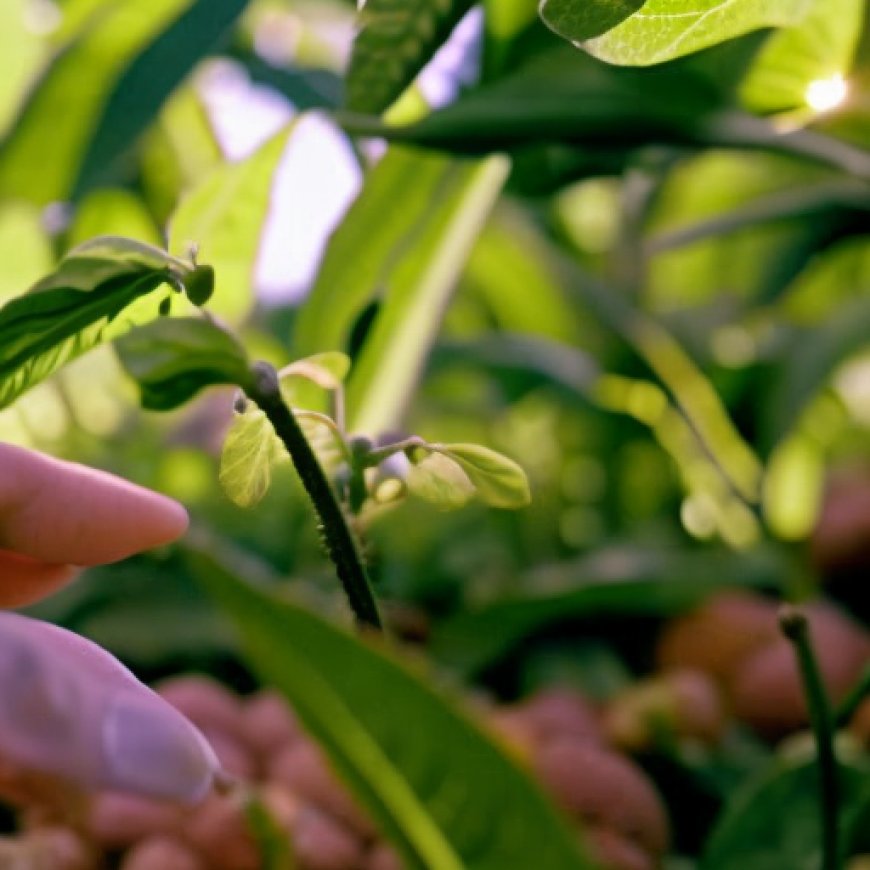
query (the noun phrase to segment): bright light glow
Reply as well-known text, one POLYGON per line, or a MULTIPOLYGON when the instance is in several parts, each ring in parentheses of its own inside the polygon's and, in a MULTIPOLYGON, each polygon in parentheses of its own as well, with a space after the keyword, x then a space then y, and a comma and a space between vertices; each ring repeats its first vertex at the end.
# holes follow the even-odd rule
POLYGON ((814 80, 807 87, 805 93, 805 101, 810 108, 817 112, 823 112, 828 111, 842 104, 848 93, 848 84, 841 74, 835 74, 827 78, 814 80))

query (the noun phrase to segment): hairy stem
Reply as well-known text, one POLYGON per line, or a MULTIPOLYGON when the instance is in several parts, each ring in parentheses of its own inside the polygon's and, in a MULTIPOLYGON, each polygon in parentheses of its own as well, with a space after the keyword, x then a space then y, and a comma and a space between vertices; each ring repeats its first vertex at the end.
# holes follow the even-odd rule
POLYGON ((841 870, 838 829, 839 794, 836 758, 834 744, 834 723, 829 703, 809 636, 809 627, 805 614, 796 608, 787 605, 780 613, 781 630, 793 645, 798 662, 816 744, 819 775, 819 797, 823 847, 822 870, 841 870))
POLYGON ((253 365, 251 382, 246 388, 249 397, 263 411, 287 450, 296 470, 321 522, 326 547, 358 624, 379 629, 382 625, 372 587, 357 542, 339 501, 292 412, 282 399, 277 372, 269 364, 260 362, 253 365))

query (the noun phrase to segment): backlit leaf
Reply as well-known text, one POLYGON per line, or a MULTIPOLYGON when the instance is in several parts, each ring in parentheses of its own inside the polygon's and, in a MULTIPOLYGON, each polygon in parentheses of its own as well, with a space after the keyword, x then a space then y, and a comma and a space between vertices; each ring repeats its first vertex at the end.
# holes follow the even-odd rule
POLYGON ((473 485, 479 497, 488 505, 501 508, 517 508, 525 506, 532 500, 527 477, 521 467, 512 460, 501 454, 484 446, 473 444, 445 444, 430 446, 456 462, 463 470, 473 485))
POLYGON ((274 463, 286 455, 263 411, 250 405, 243 413, 236 414, 224 442, 220 462, 219 480, 228 497, 240 507, 250 507, 258 503, 268 490, 271 480, 271 471, 274 463))

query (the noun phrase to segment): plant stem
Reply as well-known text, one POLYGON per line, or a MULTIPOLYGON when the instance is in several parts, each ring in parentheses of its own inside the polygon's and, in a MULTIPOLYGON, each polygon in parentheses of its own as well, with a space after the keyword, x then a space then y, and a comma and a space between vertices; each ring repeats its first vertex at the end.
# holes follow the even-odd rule
POLYGON ((781 609, 779 620, 781 629, 795 649, 816 744, 819 775, 819 794, 823 852, 822 870, 841 870, 838 829, 839 794, 835 749, 833 717, 810 639, 808 622, 804 613, 795 607, 786 606, 781 609))
POLYGON ((327 550, 344 589, 350 606, 359 625, 381 629, 382 625, 376 602, 358 545, 341 505, 314 453, 293 414, 282 398, 277 373, 268 363, 258 362, 251 367, 251 382, 245 387, 249 397, 263 411, 290 455, 296 470, 320 520, 327 550))

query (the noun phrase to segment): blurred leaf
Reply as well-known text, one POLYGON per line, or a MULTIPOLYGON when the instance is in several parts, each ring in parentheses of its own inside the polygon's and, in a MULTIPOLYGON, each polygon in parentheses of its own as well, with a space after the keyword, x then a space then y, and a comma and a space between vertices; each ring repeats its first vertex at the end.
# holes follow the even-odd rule
POLYGON ((246 0, 154 0, 145 5, 137 0, 120 0, 104 6, 99 16, 56 55, 25 103, 11 132, 0 148, 0 193, 42 204, 75 196, 100 179, 152 119, 163 100, 196 63, 212 47, 243 8, 246 0))
POLYGON ((446 455, 438 453, 429 453, 417 461, 411 463, 404 479, 410 493, 443 509, 455 509, 463 506, 474 496, 475 488, 459 464, 446 455))
POLYGON ((350 359, 346 354, 336 351, 328 351, 297 360, 282 368, 279 374, 283 387, 288 379, 300 377, 305 378, 325 390, 334 390, 340 387, 350 369, 351 363, 350 359))
POLYGON ((139 385, 142 407, 152 410, 168 410, 182 404, 206 386, 224 384, 245 387, 250 378, 248 361, 244 350, 230 334, 203 318, 162 318, 125 335, 115 343, 122 366, 139 385))
POLYGON ((610 10, 610 20, 625 19, 596 38, 590 40, 592 25, 598 16, 570 13, 570 8, 590 5, 573 0, 546 0, 542 9, 544 20, 563 37, 577 43, 593 55, 610 63, 637 66, 644 66, 670 60, 763 27, 789 26, 801 20, 808 8, 809 0, 773 0, 763 3, 752 0, 647 0, 642 5, 622 0, 618 4, 618 14, 611 3, 596 2, 597 11, 603 21, 602 7, 610 10), (548 15, 548 10, 555 5, 558 11, 556 16, 548 15))
POLYGON ((84 198, 76 211, 74 220, 66 236, 66 244, 70 246, 77 245, 96 236, 105 235, 126 236, 144 240, 153 245, 159 245, 161 241, 161 234, 143 201, 131 192, 118 188, 106 188, 93 191, 84 198))
POLYGON ((432 449, 454 460, 463 470, 473 485, 479 497, 488 505, 501 508, 517 508, 527 506, 532 499, 527 478, 522 468, 504 455, 478 444, 450 444, 427 445, 432 449))
POLYGON ((560 822, 538 791, 486 738, 419 679, 383 651, 350 636, 295 605, 260 594, 201 551, 190 556, 193 569, 237 627, 249 661, 263 681, 285 694, 309 731, 321 744, 337 769, 411 868, 449 870, 502 870, 507 866, 533 866, 542 870, 588 867, 574 846, 574 835, 560 822))
POLYGON ((244 809, 248 828, 256 844, 260 863, 260 870, 295 870, 297 864, 293 857, 291 846, 286 829, 272 813, 265 803, 253 791, 245 796, 244 809))
POLYGON ((25 97, 27 87, 41 59, 44 49, 38 36, 26 22, 27 11, 34 9, 30 0, 4 0, 0 5, 0 136, 5 133, 9 122, 14 116, 20 102, 25 97))
POLYGON ((181 201, 170 222, 170 249, 182 254, 193 244, 198 244, 203 257, 214 265, 218 278, 216 293, 209 308, 233 321, 240 321, 254 303, 253 276, 263 228, 267 216, 275 176, 294 127, 292 123, 270 139, 249 157, 236 163, 225 164, 208 175, 181 201))
POLYGON ((19 293, 21 288, 29 286, 51 269, 54 259, 51 245, 47 235, 43 229, 38 208, 24 203, 5 203, 0 208, 0 303, 19 293))
MULTIPOLYGON (((822 865, 822 840, 818 799, 818 772, 815 762, 787 763, 780 760, 774 767, 739 791, 733 796, 708 842, 700 866, 704 870, 815 870, 822 865)), ((838 780, 841 797, 840 822, 841 842, 847 847, 870 807, 870 770, 865 761, 840 763, 838 780)))
POLYGON ((781 30, 770 36, 740 87, 741 100, 753 111, 768 113, 807 108, 807 88, 813 81, 826 80, 837 74, 845 77, 851 65, 862 29, 865 5, 864 0, 813 0, 809 11, 799 24, 781 30))
POLYGON ((739 585, 778 586, 785 567, 782 555, 772 551, 750 555, 744 554, 656 550, 626 546, 607 548, 575 561, 541 567, 530 574, 527 586, 535 592, 505 598, 464 611, 436 626, 432 640, 433 654, 470 677, 479 672, 506 654, 524 639, 548 626, 569 620, 592 619, 605 616, 631 617, 672 615, 692 607, 716 590, 739 585))
POLYGON ((870 299, 860 298, 845 302, 825 320, 814 325, 811 330, 799 330, 794 333, 789 349, 782 359, 762 410, 762 448, 769 451, 794 428, 808 403, 829 380, 837 366, 870 342, 870 299))
POLYGON ((381 303, 353 365, 347 391, 350 431, 377 434, 397 426, 405 411, 464 261, 507 176, 508 161, 498 156, 479 161, 459 161, 406 149, 392 148, 367 177, 363 190, 330 240, 316 283, 299 313, 294 330, 293 355, 305 356, 327 348, 349 349, 354 328, 365 309, 375 301, 381 303))
POLYGON ((251 507, 260 501, 270 485, 272 465, 286 455, 263 411, 250 405, 244 412, 235 414, 230 428, 224 441, 220 462, 219 480, 228 497, 240 507, 251 507))
POLYGON ((129 312, 123 319, 119 316, 137 300, 150 293, 167 279, 169 265, 175 263, 170 256, 158 248, 122 238, 102 237, 73 249, 61 262, 55 272, 45 277, 23 295, 9 301, 0 311, 0 408, 5 407, 26 390, 87 350, 122 333, 139 321, 142 312, 129 312))
POLYGON ((388 108, 405 90, 473 4, 472 0, 367 0, 360 13, 361 28, 355 39, 346 78, 346 104, 351 110, 377 114, 388 108))
POLYGON ((587 0, 583 3, 576 0, 543 0, 540 7, 541 17, 556 33, 575 42, 582 42, 607 32, 643 7, 647 0, 587 0))

